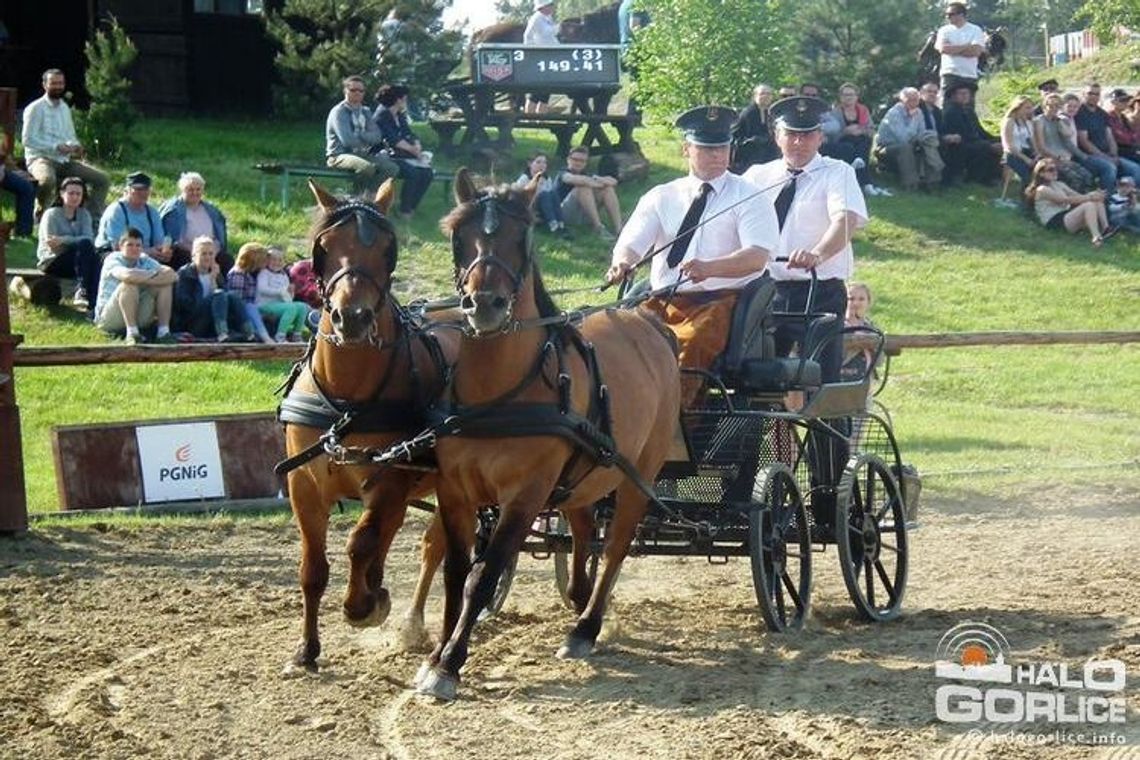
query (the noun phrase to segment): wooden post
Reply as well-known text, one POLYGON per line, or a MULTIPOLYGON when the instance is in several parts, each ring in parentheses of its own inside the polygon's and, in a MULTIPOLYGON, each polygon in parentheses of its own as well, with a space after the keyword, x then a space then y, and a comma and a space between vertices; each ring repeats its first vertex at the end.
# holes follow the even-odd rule
MULTIPOLYGON (((23 340, 22 336, 10 334, 10 321, 7 288, 0 288, 0 533, 21 532, 27 530, 28 522, 19 410, 16 404, 13 360, 15 348, 23 340)), ((0 224, 0 276, 6 269, 5 250, 11 227, 6 224, 0 224)))

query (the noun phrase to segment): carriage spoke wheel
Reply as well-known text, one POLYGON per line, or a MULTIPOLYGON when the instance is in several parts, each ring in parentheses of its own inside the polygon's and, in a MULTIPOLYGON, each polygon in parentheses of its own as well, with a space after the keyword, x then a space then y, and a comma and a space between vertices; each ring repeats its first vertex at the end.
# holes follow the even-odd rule
MULTIPOLYGON (((512 585, 519 555, 515 554, 505 565, 501 574, 493 596, 490 602, 480 615, 480 619, 484 619, 498 613, 504 604, 512 585)), ((474 561, 480 561, 483 557, 499 518, 499 507, 485 507, 479 510, 474 552, 474 561)))
POLYGON ((873 454, 860 454, 849 461, 838 487, 836 514, 836 541, 844 580, 851 598, 861 616, 872 622, 891 620, 899 615, 907 578, 908 554, 905 511, 898 485, 884 461, 873 454))
POLYGON ((801 628, 810 610, 811 578, 811 546, 807 515, 802 496, 791 471, 785 464, 773 463, 757 480, 750 512, 749 542, 753 583, 765 623, 774 632, 801 628))

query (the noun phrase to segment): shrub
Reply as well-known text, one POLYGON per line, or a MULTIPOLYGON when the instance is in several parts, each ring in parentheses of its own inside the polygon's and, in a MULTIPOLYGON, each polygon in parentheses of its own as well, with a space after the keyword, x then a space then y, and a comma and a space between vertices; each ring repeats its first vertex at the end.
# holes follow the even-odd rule
POLYGON ((90 154, 98 158, 116 162, 137 146, 131 136, 131 131, 138 118, 138 113, 130 101, 131 80, 125 74, 137 57, 137 49, 113 16, 104 30, 100 28, 85 46, 85 55, 87 59, 86 88, 90 96, 90 107, 85 111, 77 111, 75 116, 77 135, 90 154))

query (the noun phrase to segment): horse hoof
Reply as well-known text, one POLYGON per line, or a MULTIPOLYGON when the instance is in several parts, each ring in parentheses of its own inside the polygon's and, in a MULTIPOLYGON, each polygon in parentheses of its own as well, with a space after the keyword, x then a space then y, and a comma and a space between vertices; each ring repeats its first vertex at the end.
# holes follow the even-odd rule
POLYGON ((423 652, 430 651, 431 645, 431 639, 422 621, 412 617, 406 617, 400 630, 400 640, 404 652, 423 652))
POLYGON ((413 686, 418 689, 427 677, 432 672, 432 666, 429 662, 425 661, 420 666, 413 680, 413 686))
POLYGON ((588 640, 570 636, 558 651, 555 656, 560 659, 586 659, 593 651, 595 642, 588 640))
POLYGON ((357 628, 362 628, 375 627, 383 624, 386 620, 390 612, 391 607, 390 596, 384 595, 374 603, 369 613, 362 617, 355 618, 345 609, 344 614, 346 622, 351 626, 357 628))
POLYGON ((444 702, 451 702, 457 698, 458 684, 458 678, 434 669, 430 669, 418 683, 416 690, 418 694, 432 697, 437 700, 444 702))

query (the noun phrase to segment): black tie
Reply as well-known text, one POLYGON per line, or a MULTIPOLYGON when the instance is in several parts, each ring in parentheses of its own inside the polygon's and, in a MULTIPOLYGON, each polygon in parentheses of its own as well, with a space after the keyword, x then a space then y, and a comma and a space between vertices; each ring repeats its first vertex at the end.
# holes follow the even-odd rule
POLYGON ((804 171, 800 169, 789 169, 790 177, 774 201, 774 205, 777 217, 779 230, 782 230, 792 202, 795 195, 797 178, 804 171))
POLYGON ((694 235, 695 229, 706 207, 708 195, 713 187, 707 182, 701 185, 699 193, 690 206, 683 219, 679 229, 680 234, 674 241, 667 257, 667 263, 670 268, 674 268, 681 262, 694 235))

